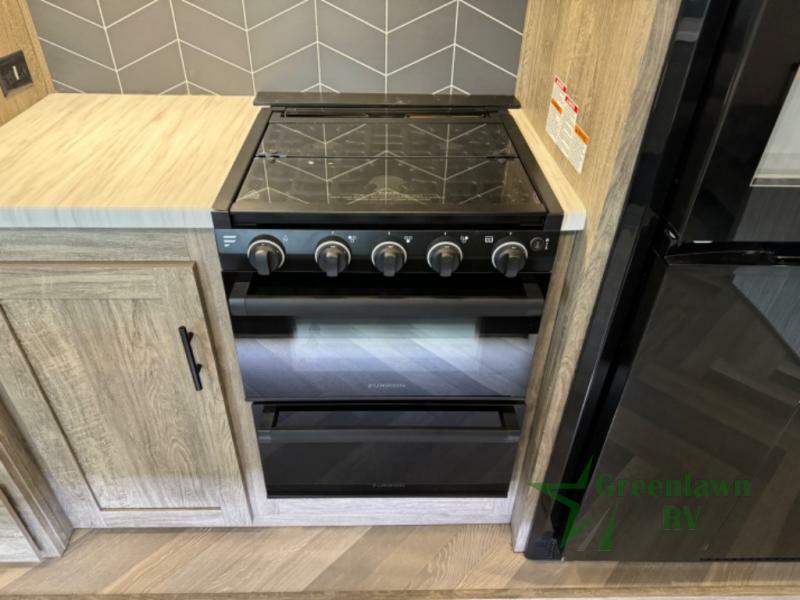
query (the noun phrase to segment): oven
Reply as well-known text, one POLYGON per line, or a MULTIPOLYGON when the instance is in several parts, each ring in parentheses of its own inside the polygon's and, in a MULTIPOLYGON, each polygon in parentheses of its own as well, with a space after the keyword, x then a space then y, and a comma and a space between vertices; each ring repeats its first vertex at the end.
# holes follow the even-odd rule
POLYGON ((269 277, 242 272, 229 277, 229 299, 237 351, 246 397, 252 406, 269 497, 354 496, 506 496, 509 487, 525 406, 524 402, 543 303, 542 289, 536 279, 465 275, 447 280, 434 275, 418 274, 386 279, 363 273, 345 273, 334 279, 312 273, 283 273, 269 277))

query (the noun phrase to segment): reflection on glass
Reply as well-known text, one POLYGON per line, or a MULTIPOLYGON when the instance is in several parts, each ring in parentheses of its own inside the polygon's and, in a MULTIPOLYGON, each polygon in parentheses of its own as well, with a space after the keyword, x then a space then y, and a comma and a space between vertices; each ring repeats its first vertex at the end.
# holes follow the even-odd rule
POLYGON ((314 320, 296 319, 291 333, 253 336, 237 336, 236 343, 246 394, 250 398, 327 398, 440 396, 447 397, 524 396, 536 335, 487 330, 479 320, 441 322, 393 322, 314 320))
POLYGON ((769 187, 800 187, 800 71, 797 71, 790 89, 753 178, 751 185, 769 187))

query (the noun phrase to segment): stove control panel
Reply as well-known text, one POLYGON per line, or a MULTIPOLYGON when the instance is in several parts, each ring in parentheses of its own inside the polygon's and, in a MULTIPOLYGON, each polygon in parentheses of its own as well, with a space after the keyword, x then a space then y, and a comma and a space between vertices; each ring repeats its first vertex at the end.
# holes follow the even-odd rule
POLYGON ((514 277, 521 273, 548 272, 552 269, 559 233, 533 230, 423 230, 299 229, 218 229, 215 233, 223 271, 255 271, 265 276, 279 270, 293 272, 323 272, 331 278, 345 272, 370 272, 390 278, 408 272, 435 272, 445 278, 457 273, 496 273, 500 276, 514 277))

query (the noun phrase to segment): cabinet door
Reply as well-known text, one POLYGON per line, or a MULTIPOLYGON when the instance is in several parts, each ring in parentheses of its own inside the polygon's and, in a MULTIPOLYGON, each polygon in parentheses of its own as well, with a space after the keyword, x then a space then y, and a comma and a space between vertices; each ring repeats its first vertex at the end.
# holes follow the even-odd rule
POLYGON ((245 495, 192 263, 0 263, 0 392, 35 451, 74 526, 145 526, 246 524, 248 517, 245 495), (197 390, 179 328, 183 327, 192 333, 190 347, 200 368, 199 376, 202 389, 197 390))
POLYGON ((5 495, 0 489, 0 563, 40 563, 40 556, 35 544, 5 495))

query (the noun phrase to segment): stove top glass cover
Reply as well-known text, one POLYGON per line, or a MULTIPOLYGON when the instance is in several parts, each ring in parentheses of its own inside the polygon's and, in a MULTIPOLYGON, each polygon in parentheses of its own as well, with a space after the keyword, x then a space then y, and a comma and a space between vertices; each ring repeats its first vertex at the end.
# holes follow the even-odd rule
POLYGON ((324 120, 298 119, 270 122, 231 211, 237 213, 306 214, 354 213, 485 214, 541 214, 546 212, 519 160, 502 123, 462 119, 443 120, 404 119, 393 122, 328 118, 324 120))

